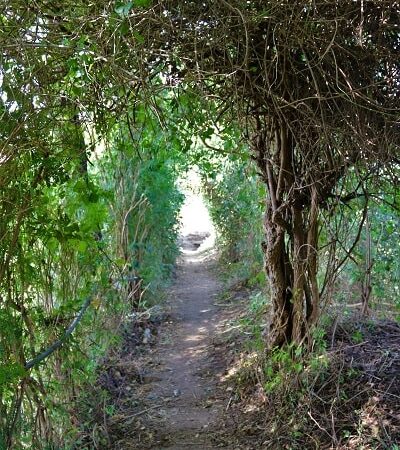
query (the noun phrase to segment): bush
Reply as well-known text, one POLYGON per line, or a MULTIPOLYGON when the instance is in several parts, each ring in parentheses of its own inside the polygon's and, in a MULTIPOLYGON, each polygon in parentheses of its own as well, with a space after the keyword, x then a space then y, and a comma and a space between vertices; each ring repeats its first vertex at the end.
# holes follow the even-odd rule
POLYGON ((224 159, 210 171, 203 171, 203 181, 211 217, 216 227, 218 234, 218 243, 221 250, 221 260, 227 273, 234 278, 241 280, 247 280, 258 276, 263 278, 262 270, 263 260, 261 247, 262 235, 262 222, 263 204, 265 196, 265 189, 259 181, 253 165, 248 161, 224 159))
MULTIPOLYGON (((173 152, 168 146, 168 138, 155 119, 151 126, 129 133, 126 124, 118 124, 107 136, 107 145, 90 152, 72 146, 84 144, 83 140, 70 140, 71 130, 59 130, 60 137, 65 135, 71 148, 63 149, 55 145, 52 156, 29 153, 0 166, 0 171, 5 175, 8 171, 13 174, 11 184, 0 193, 3 220, 0 226, 0 297, 5 300, 0 306, 0 442, 11 448, 63 448, 75 439, 77 419, 74 404, 86 385, 95 383, 97 363, 118 339, 118 328, 134 307, 141 307, 159 297, 160 290, 168 280, 178 251, 176 242, 179 210, 183 199, 176 186, 177 170, 173 152), (78 326, 61 348, 28 371, 23 365, 60 338, 80 310, 84 313, 78 326)), ((143 114, 142 120, 151 123, 152 117, 143 114)))

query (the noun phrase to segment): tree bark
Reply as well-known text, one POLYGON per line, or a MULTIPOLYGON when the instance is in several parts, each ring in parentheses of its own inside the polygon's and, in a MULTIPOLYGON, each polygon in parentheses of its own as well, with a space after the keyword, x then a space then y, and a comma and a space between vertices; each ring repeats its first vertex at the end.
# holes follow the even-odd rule
POLYGON ((317 281, 318 259, 318 192, 316 184, 306 182, 299 171, 300 162, 296 161, 294 139, 286 125, 276 121, 260 131, 255 141, 256 159, 268 191, 264 221, 265 240, 263 246, 265 269, 269 280, 273 312, 269 336, 269 347, 279 347, 292 343, 301 344, 309 336, 310 328, 319 318, 319 290, 317 281))

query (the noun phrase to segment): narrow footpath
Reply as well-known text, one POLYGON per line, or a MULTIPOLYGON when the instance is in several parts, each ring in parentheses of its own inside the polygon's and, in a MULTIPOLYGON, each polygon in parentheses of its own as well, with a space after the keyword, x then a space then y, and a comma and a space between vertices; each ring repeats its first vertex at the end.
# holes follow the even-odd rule
POLYGON ((205 237, 200 234, 192 234, 182 239, 183 253, 179 260, 174 284, 169 295, 169 300, 171 315, 171 323, 161 328, 159 342, 153 357, 155 363, 154 372, 146 375, 147 386, 146 407, 149 412, 144 421, 144 428, 151 430, 154 435, 153 443, 145 448, 158 449, 208 449, 221 448, 213 439, 213 433, 223 406, 216 397, 216 385, 221 375, 221 367, 211 354, 210 349, 218 322, 218 308, 214 305, 221 288, 216 278, 214 260, 203 253, 200 246, 205 237))

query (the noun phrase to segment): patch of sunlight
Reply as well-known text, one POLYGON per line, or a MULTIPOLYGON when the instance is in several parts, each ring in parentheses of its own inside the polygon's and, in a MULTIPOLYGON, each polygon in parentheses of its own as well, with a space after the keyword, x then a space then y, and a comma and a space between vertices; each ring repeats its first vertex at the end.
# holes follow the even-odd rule
POLYGON ((221 377, 221 381, 225 382, 235 378, 244 372, 250 372, 256 370, 258 359, 259 361, 259 356, 257 352, 252 352, 248 354, 242 353, 240 356, 226 372, 226 374, 221 377))
POLYGON ((188 342, 194 342, 202 340, 205 337, 198 334, 191 334, 193 335, 188 335, 184 340, 188 342))

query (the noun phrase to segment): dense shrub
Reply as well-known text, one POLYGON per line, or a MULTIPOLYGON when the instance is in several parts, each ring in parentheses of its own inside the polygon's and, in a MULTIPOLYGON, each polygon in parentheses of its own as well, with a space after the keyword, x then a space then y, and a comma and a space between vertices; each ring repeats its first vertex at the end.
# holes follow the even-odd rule
MULTIPOLYGON (((159 297, 160 291, 170 275, 178 251, 176 242, 179 210, 183 199, 176 186, 177 172, 173 151, 167 146, 168 136, 149 115, 142 115, 147 127, 128 132, 127 124, 116 125, 107 135, 107 144, 96 145, 86 137, 74 143, 85 144, 87 150, 53 148, 58 160, 34 153, 23 155, 0 166, 1 173, 13 172, 14 176, 11 186, 1 192, 1 203, 4 213, 0 231, 1 281, 0 288, 0 424, 1 436, 0 447, 41 449, 48 445, 61 449, 74 439, 76 419, 74 405, 86 383, 94 383, 97 363, 118 337, 118 328, 133 308, 139 308, 159 297), (80 311, 83 316, 75 331, 56 352, 31 368, 23 365, 63 336, 66 329, 80 311)), ((65 132, 71 144, 70 134, 65 132)))
POLYGON ((258 276, 263 278, 262 269, 262 253, 261 249, 262 233, 262 213, 264 205, 265 191, 260 182, 253 166, 249 161, 223 159, 210 170, 203 172, 203 176, 206 196, 209 206, 210 214, 218 232, 218 241, 225 270, 232 276, 243 280, 258 276))

